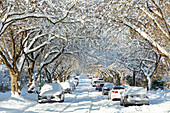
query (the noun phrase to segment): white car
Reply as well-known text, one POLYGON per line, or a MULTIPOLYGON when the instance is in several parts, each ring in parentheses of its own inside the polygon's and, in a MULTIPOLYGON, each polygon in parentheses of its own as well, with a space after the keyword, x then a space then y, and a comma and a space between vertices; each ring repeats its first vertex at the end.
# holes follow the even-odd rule
POLYGON ((99 78, 93 78, 91 81, 92 86, 94 87, 95 85, 95 81, 99 80, 97 79, 99 78))
POLYGON ((120 100, 121 99, 121 95, 124 91, 126 87, 124 86, 115 86, 109 91, 108 95, 108 99, 111 100, 120 100))
POLYGON ((104 80, 102 79, 96 79, 98 80, 94 80, 92 84, 93 87, 99 86, 97 85, 103 83, 104 85, 104 80))
POLYGON ((149 97, 147 95, 147 91, 142 87, 138 87, 132 86, 134 87, 129 87, 126 91, 122 93, 120 103, 120 105, 126 106, 133 105, 141 105, 146 104, 144 105, 149 105, 149 97))
POLYGON ((47 83, 49 84, 44 84, 42 87, 38 96, 38 102, 41 103, 49 101, 55 101, 64 102, 64 91, 62 87, 59 83, 47 83))

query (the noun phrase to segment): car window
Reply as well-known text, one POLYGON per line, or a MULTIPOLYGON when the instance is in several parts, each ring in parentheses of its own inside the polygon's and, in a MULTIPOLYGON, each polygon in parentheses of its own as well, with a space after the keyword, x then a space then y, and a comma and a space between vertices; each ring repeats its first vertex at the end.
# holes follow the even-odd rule
POLYGON ((113 84, 105 84, 105 86, 113 86, 113 84))
POLYGON ((100 84, 101 87, 105 86, 103 85, 105 84, 100 84))
POLYGON ((113 89, 125 89, 122 87, 113 87, 113 89))

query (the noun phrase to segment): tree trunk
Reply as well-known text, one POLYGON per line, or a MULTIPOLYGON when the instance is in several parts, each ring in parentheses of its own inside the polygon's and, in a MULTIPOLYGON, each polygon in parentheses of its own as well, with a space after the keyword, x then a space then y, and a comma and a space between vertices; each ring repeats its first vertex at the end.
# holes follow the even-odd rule
POLYGON ((21 84, 20 77, 20 73, 18 73, 10 72, 11 80, 11 90, 14 95, 16 92, 20 95, 21 95, 21 84))
POLYGON ((136 80, 135 78, 136 74, 135 76, 136 72, 134 70, 133 73, 133 86, 136 86, 136 80))
POLYGON ((117 72, 117 85, 121 85, 120 80, 120 76, 117 72))
POLYGON ((34 88, 30 86, 33 84, 33 78, 34 66, 35 62, 31 62, 28 70, 29 82, 27 86, 28 88, 28 92, 30 93, 34 92, 34 90, 33 92, 34 88))
POLYGON ((125 86, 125 73, 123 73, 122 76, 122 85, 125 86))
POLYGON ((31 85, 33 80, 32 75, 33 77, 33 71, 30 67, 28 70, 28 74, 29 78, 28 89, 31 85))

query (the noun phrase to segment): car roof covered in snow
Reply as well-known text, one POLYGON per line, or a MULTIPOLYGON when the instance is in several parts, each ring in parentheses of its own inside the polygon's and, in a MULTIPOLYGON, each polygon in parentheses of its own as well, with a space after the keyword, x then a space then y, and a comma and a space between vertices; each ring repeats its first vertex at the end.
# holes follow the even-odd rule
POLYGON ((107 83, 109 82, 105 83, 105 86, 114 86, 114 83, 107 83))
POLYGON ((126 92, 126 94, 146 94, 147 92, 143 87, 139 87, 131 86, 133 87, 129 87, 126 92))
POLYGON ((40 95, 49 94, 54 94, 55 93, 63 90, 62 86, 58 83, 47 83, 43 85, 40 92, 40 95))

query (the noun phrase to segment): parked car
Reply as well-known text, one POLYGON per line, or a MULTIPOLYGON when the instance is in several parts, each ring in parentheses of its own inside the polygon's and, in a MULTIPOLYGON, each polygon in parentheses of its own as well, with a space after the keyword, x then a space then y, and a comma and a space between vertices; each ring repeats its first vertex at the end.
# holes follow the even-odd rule
POLYGON ((97 83, 96 86, 96 90, 102 91, 103 85, 104 87, 104 82, 99 82, 101 83, 97 83))
POLYGON ((105 83, 102 89, 102 95, 108 95, 108 92, 113 88, 114 84, 115 83, 105 83))
POLYGON ((88 78, 91 79, 94 77, 91 75, 90 74, 88 78))
POLYGON ((73 79, 70 81, 73 82, 75 85, 76 87, 79 83, 79 81, 74 79, 73 79))
POLYGON ((109 91, 108 96, 109 101, 110 99, 113 100, 120 100, 121 99, 121 95, 125 90, 126 86, 115 86, 109 91))
POLYGON ((93 84, 95 83, 93 82, 98 80, 98 78, 93 78, 92 80, 91 78, 91 83, 94 88, 95 85, 93 84))
POLYGON ((149 105, 149 97, 147 95, 147 91, 142 87, 129 87, 126 91, 125 89, 125 93, 124 91, 121 96, 120 105, 126 106, 133 105, 141 105, 146 104, 144 105, 149 105))
POLYGON ((69 80, 72 92, 76 87, 76 84, 74 82, 70 81, 69 80))
POLYGON ((80 78, 76 77, 75 76, 74 81, 78 82, 76 83, 76 87, 79 83, 79 79, 80 78))
POLYGON ((71 95, 72 91, 72 87, 70 83, 71 82, 65 81, 67 82, 60 82, 60 83, 64 90, 64 93, 70 93, 71 95))
POLYGON ((98 85, 96 84, 103 83, 104 83, 104 80, 102 79, 96 79, 92 82, 92 86, 95 87, 98 85))
POLYGON ((59 83, 47 83, 49 84, 44 84, 41 89, 38 97, 38 102, 41 103, 49 101, 55 101, 64 102, 64 91, 62 87, 59 83))

